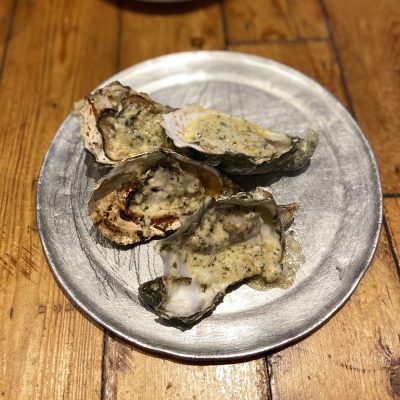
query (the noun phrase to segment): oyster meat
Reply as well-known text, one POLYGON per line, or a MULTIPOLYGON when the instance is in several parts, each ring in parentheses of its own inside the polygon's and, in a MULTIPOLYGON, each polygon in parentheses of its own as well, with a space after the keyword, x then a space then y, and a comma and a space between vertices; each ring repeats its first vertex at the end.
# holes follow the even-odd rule
POLYGON ((268 284, 274 283, 285 287, 285 281, 283 274, 282 259, 285 243, 284 229, 292 220, 297 204, 278 206, 270 193, 259 186, 254 192, 240 192, 226 199, 210 200, 195 214, 188 218, 175 234, 159 242, 156 247, 163 260, 164 268, 164 276, 142 284, 139 288, 139 298, 163 318, 170 319, 186 324, 192 324, 214 309, 229 287, 237 283, 257 277, 258 285, 263 281, 268 284))
POLYGON ((172 139, 177 148, 185 149, 191 157, 204 161, 210 165, 217 166, 229 174, 245 175, 260 174, 278 171, 293 171, 301 169, 305 165, 312 155, 318 142, 318 136, 315 131, 309 130, 304 139, 297 137, 292 137, 285 133, 268 130, 241 118, 224 113, 206 109, 198 105, 188 105, 164 115, 162 124, 168 137, 172 139))
POLYGON ((163 114, 174 110, 173 108, 157 103, 146 94, 137 92, 126 86, 116 81, 98 90, 85 98, 81 111, 82 118, 81 131, 85 149, 94 155, 97 162, 105 164, 113 164, 126 158, 164 148, 170 147, 161 123, 163 114))
POLYGON ((200 163, 168 150, 163 150, 127 159, 118 164, 106 175, 99 182, 92 194, 88 204, 89 214, 94 224, 105 237, 118 244, 127 245, 146 241, 155 237, 164 237, 176 231, 181 225, 181 218, 192 214, 202 207, 207 198, 212 197, 228 196, 239 190, 235 184, 212 167, 200 163))

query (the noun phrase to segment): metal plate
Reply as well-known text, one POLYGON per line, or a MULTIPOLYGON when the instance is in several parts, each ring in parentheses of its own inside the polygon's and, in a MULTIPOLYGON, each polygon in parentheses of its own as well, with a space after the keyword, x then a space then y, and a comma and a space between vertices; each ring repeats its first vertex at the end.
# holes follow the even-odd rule
MULTIPOLYGON (((208 107, 238 115, 270 128, 297 134, 312 126, 320 132, 320 143, 307 170, 296 176, 280 178, 270 185, 279 203, 298 202, 301 207, 296 219, 295 229, 300 237, 306 261, 299 271, 293 286, 286 290, 276 288, 263 293, 244 286, 228 294, 212 315, 185 332, 159 323, 156 316, 138 304, 137 291, 139 284, 162 274, 161 260, 153 251, 154 242, 127 250, 115 247, 97 233, 87 213, 87 200, 97 179, 105 173, 83 149, 79 131, 79 118, 70 115, 61 125, 50 146, 42 166, 38 183, 37 202, 38 227, 46 256, 56 278, 75 303, 94 319, 111 331, 137 345, 166 354, 193 359, 221 359, 248 356, 289 344, 314 330, 332 315, 349 297, 369 265, 376 246, 381 223, 382 205, 379 177, 371 149, 357 125, 336 99, 314 81, 294 70, 270 60, 238 53, 222 52, 190 52, 174 54, 149 60, 119 73, 107 81, 117 80, 138 90, 148 92, 155 100, 175 106, 196 102, 208 107)), ((268 184, 268 177, 247 177, 242 180, 247 186, 268 184)))

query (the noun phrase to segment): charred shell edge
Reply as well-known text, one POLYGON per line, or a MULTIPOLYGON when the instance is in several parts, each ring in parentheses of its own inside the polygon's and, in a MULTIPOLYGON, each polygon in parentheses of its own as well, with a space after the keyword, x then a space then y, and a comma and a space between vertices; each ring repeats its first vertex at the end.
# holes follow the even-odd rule
MULTIPOLYGON (((101 195, 103 185, 110 183, 114 179, 123 174, 127 169, 127 165, 142 161, 147 162, 149 167, 159 161, 164 157, 168 160, 173 159, 179 163, 192 165, 199 170, 206 170, 217 179, 220 183, 222 191, 217 198, 223 198, 228 197, 242 189, 239 186, 215 168, 197 161, 190 159, 171 150, 164 149, 164 150, 147 153, 129 158, 119 162, 104 176, 97 182, 87 203, 87 209, 90 216, 94 210, 96 202, 101 195)), ((126 236, 120 235, 120 239, 116 238, 112 239, 107 237, 98 227, 99 232, 105 237, 113 243, 124 246, 129 245, 145 243, 152 240, 162 238, 166 236, 153 235, 147 238, 141 238, 139 232, 137 240, 128 240, 126 236)), ((180 225, 181 223, 191 216, 180 217, 180 225)), ((208 196, 206 203, 210 198, 208 196)))
MULTIPOLYGON (((93 96, 102 95, 105 88, 114 84, 119 85, 128 92, 127 97, 134 95, 141 97, 147 102, 151 102, 155 104, 159 104, 150 98, 148 94, 140 92, 137 92, 128 86, 123 85, 118 81, 113 81, 107 85, 94 91, 95 92, 83 98, 83 104, 80 108, 80 114, 82 118, 81 127, 81 134, 83 141, 84 148, 93 155, 98 163, 108 165, 115 165, 125 160, 118 160, 118 161, 110 159, 106 154, 104 150, 104 142, 103 135, 98 123, 98 112, 94 104, 93 96), (91 131, 95 128, 95 132, 91 138, 86 132, 91 131)), ((134 156, 140 156, 148 153, 141 153, 134 156)))
POLYGON ((118 81, 114 81, 107 85, 94 91, 94 92, 83 98, 84 104, 81 110, 81 115, 82 119, 81 126, 81 134, 83 141, 84 148, 93 155, 98 163, 112 165, 117 163, 117 161, 112 160, 107 157, 104 151, 103 138, 102 134, 98 126, 98 113, 93 103, 93 97, 97 95, 102 95, 105 88, 114 84, 119 84, 124 89, 131 91, 132 89, 127 86, 123 85, 118 81), (92 128, 96 130, 91 139, 87 131, 92 131, 92 128))
MULTIPOLYGON (((272 205, 274 220, 273 218, 275 228, 279 234, 283 249, 282 254, 284 254, 285 244, 285 237, 283 233, 286 227, 290 225, 293 221, 294 215, 298 209, 298 205, 294 203, 286 205, 278 205, 270 192, 261 187, 257 187, 254 192, 240 192, 228 198, 219 200, 209 199, 202 208, 190 216, 184 219, 180 228, 170 236, 159 241, 155 246, 155 250, 159 252, 163 245, 173 241, 187 231, 191 232, 195 229, 202 217, 208 209, 216 205, 244 205, 251 206, 264 204, 265 206, 272 205)), ((192 325, 209 313, 214 310, 226 293, 221 293, 217 295, 212 305, 207 309, 197 313, 189 317, 178 318, 169 316, 162 311, 161 308, 166 292, 163 276, 158 278, 144 283, 139 286, 139 299, 154 312, 161 317, 174 323, 188 325, 192 325)), ((189 284, 191 283, 191 278, 185 277, 172 278, 175 279, 185 281, 189 284)))

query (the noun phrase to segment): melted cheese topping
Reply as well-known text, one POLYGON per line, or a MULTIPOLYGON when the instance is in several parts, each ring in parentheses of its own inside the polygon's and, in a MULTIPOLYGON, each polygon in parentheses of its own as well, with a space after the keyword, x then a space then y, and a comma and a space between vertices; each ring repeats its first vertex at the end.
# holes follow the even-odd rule
POLYGON ((173 245, 170 252, 176 256, 169 258, 168 275, 177 276, 189 276, 199 285, 214 286, 225 288, 231 284, 256 275, 262 275, 270 281, 274 281, 279 277, 282 248, 278 235, 269 223, 265 222, 258 211, 232 206, 208 210, 194 232, 173 245))
POLYGON ((299 269, 300 265, 305 262, 305 257, 302 251, 298 238, 295 237, 293 230, 289 234, 285 233, 285 248, 281 262, 282 268, 282 273, 279 274, 279 278, 275 281, 271 280, 268 276, 264 277, 262 275, 254 277, 248 281, 248 285, 254 289, 261 290, 266 290, 275 287, 287 288, 291 286, 295 278, 297 270, 299 269))
POLYGON ((102 128, 105 152, 110 159, 117 160, 121 160, 139 154, 154 151, 162 147, 166 147, 167 140, 163 129, 160 125, 164 114, 152 112, 151 108, 141 109, 136 104, 132 104, 114 115, 108 115, 103 117, 101 121, 101 128, 102 128))
POLYGON ((123 174, 114 180, 104 184, 103 191, 94 204, 90 213, 92 220, 104 236, 117 243, 124 244, 130 244, 159 235, 164 236, 166 232, 174 231, 180 227, 179 216, 195 213, 203 204, 206 197, 206 190, 199 179, 194 173, 182 169, 178 163, 171 162, 170 164, 162 163, 149 171, 145 165, 137 164, 135 172, 123 174))
POLYGON ((188 142, 201 147, 206 151, 219 154, 227 152, 240 153, 251 156, 266 157, 270 157, 276 153, 283 153, 289 151, 291 147, 291 138, 284 134, 269 131, 249 122, 242 118, 214 111, 205 111, 192 120, 181 130, 180 135, 188 142))
POLYGON ((176 166, 173 167, 161 166, 147 176, 139 178, 145 181, 143 185, 132 198, 132 202, 129 206, 129 211, 137 215, 145 215, 152 218, 157 218, 166 215, 170 215, 179 216, 187 214, 191 214, 200 208, 204 201, 205 197, 205 190, 198 177, 176 166))
POLYGON ((279 236, 272 226, 272 215, 262 215, 258 210, 234 206, 227 206, 207 210, 194 232, 188 233, 179 240, 161 249, 165 268, 166 298, 163 303, 163 312, 173 317, 189 317, 207 310, 213 305, 217 296, 224 293, 228 286, 252 277, 261 277, 264 282, 276 282, 282 274, 282 267, 280 262, 282 257, 282 248, 279 236), (189 282, 175 278, 190 277, 189 282))

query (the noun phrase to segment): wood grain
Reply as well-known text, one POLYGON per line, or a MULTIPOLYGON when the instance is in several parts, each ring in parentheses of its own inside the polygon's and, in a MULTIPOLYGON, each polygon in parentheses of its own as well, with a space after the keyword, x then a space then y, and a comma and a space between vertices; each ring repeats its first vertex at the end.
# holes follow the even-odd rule
POLYGON ((400 159, 398 150, 400 146, 400 121, 398 114, 400 102, 400 9, 398 0, 384 0, 377 2, 373 0, 360 0, 346 1, 326 0, 328 15, 332 25, 334 36, 343 66, 345 76, 357 119, 371 144, 376 156, 382 180, 384 193, 400 193, 400 159))
POLYGON ((229 43, 237 42, 283 40, 294 40, 302 38, 326 38, 328 34, 324 22, 323 14, 318 0, 233 0, 224 0, 224 9, 226 18, 227 38, 229 43))
POLYGON ((105 400, 118 399, 136 399, 140 400, 145 399, 163 400, 168 398, 177 400, 198 399, 235 399, 239 400, 246 399, 268 399, 266 368, 262 360, 258 360, 228 365, 192 365, 185 363, 172 361, 145 354, 113 338, 107 338, 107 352, 105 374, 106 379, 105 400))
POLYGON ((269 360, 272 371, 272 397, 276 399, 365 399, 397 399, 400 394, 400 351, 399 342, 400 322, 399 318, 400 308, 400 284, 384 231, 381 236, 376 255, 373 263, 350 300, 338 314, 321 329, 307 339, 272 356, 269 360))
MULTIPOLYGON (((103 332, 73 307, 57 286, 42 253, 35 224, 35 187, 39 166, 55 130, 76 100, 119 69, 151 57, 181 50, 222 49, 225 41, 219 3, 210 0, 171 6, 140 5, 131 1, 87 0, 83 2, 62 0, 56 1, 0 0, 0 61, 4 53, 6 37, 10 38, 1 77, 0 164, 0 397, 7 399, 140 399, 152 398, 203 399, 270 399, 267 370, 263 359, 224 365, 192 365, 165 360, 142 352, 112 337, 106 336, 103 381, 101 386, 103 332), (14 3, 17 7, 11 32, 9 28, 14 3)), ((328 35, 318 0, 225 0, 223 7, 229 42, 288 41, 293 43, 232 46, 234 50, 246 51, 273 58, 299 69, 318 80, 345 103, 337 57, 342 61, 348 89, 356 115, 373 146, 380 166, 385 193, 400 193, 399 132, 399 11, 398 0, 354 0, 350 2, 326 0, 327 14, 331 21, 338 54, 334 55, 324 38, 328 35)), ((270 357, 272 396, 276 399, 329 399, 333 398, 392 399, 400 397, 399 310, 399 281, 384 231, 374 262, 348 304, 325 326, 311 337, 270 357)), ((399 252, 399 198, 385 199, 386 220, 394 248, 399 252)))
POLYGON ((2 0, 0 3, 0 75, 1 71, 3 62, 4 53, 8 40, 10 37, 10 32, 12 24, 13 18, 13 13, 15 4, 15 0, 2 0))
POLYGON ((191 4, 167 5, 144 5, 129 1, 123 1, 121 20, 120 57, 120 68, 125 68, 141 61, 157 56, 179 51, 218 49, 223 49, 224 43, 223 29, 219 5, 214 2, 202 1, 191 4))
POLYGON ((114 8, 108 2, 88 1, 83 2, 66 0, 54 2, 18 1, 7 57, 2 76, 0 103, 2 114, 0 121, 0 147, 2 152, 0 174, 0 274, 0 307, 1 311, 0 334, 0 394, 4 399, 98 399, 100 395, 103 331, 87 319, 70 304, 58 287, 44 258, 36 227, 35 203, 36 181, 40 165, 54 132, 71 108, 74 100, 86 93, 115 70, 115 38, 110 35, 103 37, 103 26, 107 25, 111 32, 116 30, 117 16, 114 8))
MULTIPOLYGON (((393 249, 395 253, 398 263, 400 259, 400 197, 395 198, 384 198, 384 211, 387 225, 392 243, 393 249)), ((400 269, 398 270, 399 274, 400 274, 400 269)))

